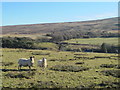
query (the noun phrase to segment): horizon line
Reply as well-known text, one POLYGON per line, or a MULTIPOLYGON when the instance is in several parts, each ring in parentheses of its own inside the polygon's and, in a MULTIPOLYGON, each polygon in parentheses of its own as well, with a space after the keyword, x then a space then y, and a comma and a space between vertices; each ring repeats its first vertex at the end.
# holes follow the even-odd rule
POLYGON ((72 21, 68 22, 70 21, 60 22, 52 22, 40 23, 35 23, 31 24, 33 23, 30 23, 26 24, 28 23, 24 24, 15 24, 11 25, 13 24, 9 25, 3 25, 1 26, 0 24, 0 27, 9 26, 19 26, 24 25, 22 26, 27 25, 31 25, 35 24, 33 25, 44 24, 50 24, 63 23, 70 23, 74 22, 72 23, 77 22, 85 22, 90 21, 103 20, 107 19, 118 18, 120 16, 114 16, 112 17, 99 19, 86 20, 76 21, 72 21))

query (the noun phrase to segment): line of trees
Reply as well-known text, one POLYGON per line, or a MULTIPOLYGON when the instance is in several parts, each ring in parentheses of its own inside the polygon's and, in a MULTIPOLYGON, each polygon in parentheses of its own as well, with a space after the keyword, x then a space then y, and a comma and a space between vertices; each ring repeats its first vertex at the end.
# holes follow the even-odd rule
POLYGON ((111 45, 106 43, 102 43, 100 50, 101 52, 106 53, 119 53, 119 52, 118 49, 119 51, 119 46, 111 45))
POLYGON ((108 43, 103 43, 99 46, 97 47, 99 48, 91 47, 93 48, 89 47, 82 47, 78 45, 72 45, 71 48, 69 43, 67 44, 58 44, 59 46, 59 50, 63 51, 67 51, 80 52, 94 52, 107 53, 119 53, 120 52, 119 49, 120 47, 116 45, 106 44, 108 43))
POLYGON ((24 38, 14 37, 6 37, 2 38, 2 47, 5 48, 22 48, 29 49, 33 48, 34 40, 30 38, 22 37, 24 38))
POLYGON ((0 46, 3 48, 16 48, 31 49, 37 49, 44 50, 48 50, 52 49, 51 50, 56 49, 58 48, 54 46, 58 46, 57 45, 53 43, 54 44, 49 43, 45 43, 48 44, 44 46, 41 45, 44 45, 44 42, 49 42, 49 38, 42 38, 32 39, 28 37, 2 37, 4 38, 0 38, 0 39, 2 43, 0 46), (50 45, 51 45, 50 47, 49 45, 50 45), (51 46, 54 45, 53 46, 53 47, 51 46))
POLYGON ((114 37, 119 37, 118 33, 114 33, 100 32, 92 32, 88 31, 88 32, 78 30, 74 31, 76 30, 68 30, 70 31, 57 32, 53 32, 50 34, 46 34, 46 36, 48 36, 52 37, 51 40, 51 41, 56 42, 67 40, 77 38, 92 38, 101 37, 105 38, 114 37))
MULTIPOLYGON (((0 38, 0 39, 2 42, 1 47, 6 48, 16 48, 31 49, 40 49, 44 50, 42 49, 47 49, 47 47, 45 48, 39 46, 39 42, 40 44, 43 40, 43 37, 41 40, 40 38, 35 40, 36 39, 32 39, 27 37, 2 37, 4 38, 0 38)), ((119 46, 115 45, 117 46, 114 45, 112 45, 105 43, 104 43, 98 48, 100 49, 96 49, 92 50, 94 49, 84 48, 84 49, 79 47, 79 46, 75 48, 68 48, 69 44, 68 42, 68 44, 64 44, 63 42, 63 44, 57 43, 56 45, 58 46, 58 50, 67 51, 71 51, 71 50, 79 52, 81 51, 85 52, 84 51, 86 52, 87 51, 93 52, 91 51, 96 52, 111 53, 119 53, 118 49, 119 51, 119 46)), ((47 40, 49 39, 46 39, 46 42, 50 40, 52 39, 47 40)), ((67 38, 67 35, 66 36, 67 38)))

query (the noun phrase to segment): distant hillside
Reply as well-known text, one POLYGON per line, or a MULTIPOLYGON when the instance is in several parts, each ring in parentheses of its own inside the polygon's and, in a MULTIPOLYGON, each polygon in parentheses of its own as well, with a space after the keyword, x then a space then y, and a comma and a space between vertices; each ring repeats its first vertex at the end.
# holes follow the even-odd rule
POLYGON ((85 21, 77 22, 71 22, 57 23, 53 23, 37 24, 21 25, 6 26, 0 27, 1 29, 2 27, 2 33, 5 34, 42 34, 57 32, 68 31, 72 30, 73 32, 74 30, 81 31, 98 32, 104 31, 115 32, 117 29, 118 31, 118 18, 116 17, 117 18, 113 18, 98 20, 85 21))

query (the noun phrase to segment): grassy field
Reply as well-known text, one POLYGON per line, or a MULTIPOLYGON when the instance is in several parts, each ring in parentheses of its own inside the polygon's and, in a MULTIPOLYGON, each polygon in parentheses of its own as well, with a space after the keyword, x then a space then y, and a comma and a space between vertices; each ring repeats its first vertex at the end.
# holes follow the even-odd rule
POLYGON ((34 44, 36 47, 45 49, 52 50, 58 50, 58 48, 57 44, 48 42, 40 42, 42 43, 38 43, 34 44))
POLYGON ((28 37, 33 39, 42 38, 51 38, 49 37, 43 36, 46 34, 42 33, 44 34, 7 34, 3 35, 5 34, 1 35, 0 36, 1 37, 28 37))
POLYGON ((77 52, 67 52, 59 51, 61 52, 56 51, 40 50, 36 50, 16 49, 5 49, 5 48, 1 51, 3 52, 1 56, 0 57, 2 57, 2 68, 1 66, 2 72, 2 85, 5 89, 5 87, 14 88, 106 88, 119 87, 119 83, 118 82, 119 78, 117 75, 118 69, 119 71, 119 66, 117 66, 118 62, 118 56, 117 54, 97 53, 77 52), (29 58, 29 56, 35 56, 35 62, 34 66, 30 72, 28 69, 28 67, 23 67, 21 71, 18 71, 17 67, 18 65, 17 63, 19 58, 29 58), (37 67, 37 60, 42 59, 43 57, 47 58, 48 66, 46 69, 42 69, 41 67, 37 67))
POLYGON ((87 38, 85 39, 73 39, 65 41, 63 42, 73 43, 86 44, 99 45, 103 44, 101 43, 106 43, 116 45, 118 45, 118 38, 87 38))

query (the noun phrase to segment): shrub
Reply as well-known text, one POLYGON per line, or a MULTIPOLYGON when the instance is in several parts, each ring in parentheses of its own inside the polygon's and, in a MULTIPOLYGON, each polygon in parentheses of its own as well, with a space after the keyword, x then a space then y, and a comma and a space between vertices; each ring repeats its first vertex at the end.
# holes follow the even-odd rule
POLYGON ((48 61, 67 61, 64 59, 51 59, 48 61))
POLYGON ((115 77, 120 78, 120 73, 119 75, 120 71, 118 70, 104 70, 106 71, 102 71, 100 72, 107 76, 111 75, 111 76, 115 77))
POLYGON ((120 65, 116 65, 116 68, 119 69, 120 69, 120 65))
POLYGON ((49 42, 50 40, 50 38, 44 37, 39 37, 41 38, 37 38, 36 41, 39 42, 49 42))
POLYGON ((113 68, 117 65, 109 64, 103 64, 99 66, 102 67, 109 68, 113 68))
POLYGON ((10 66, 14 64, 13 62, 2 62, 2 66, 10 66))
POLYGON ((16 74, 12 73, 9 73, 5 75, 6 77, 15 78, 23 78, 30 79, 30 78, 20 73, 16 74))
POLYGON ((110 59, 112 57, 106 56, 96 56, 93 58, 109 58, 110 59))
POLYGON ((2 40, 2 47, 5 48, 23 48, 28 49, 33 48, 34 40, 30 38, 26 37, 20 37, 22 38, 18 37, 3 37, 2 40))
POLYGON ((97 86, 99 86, 103 88, 119 88, 120 87, 120 83, 118 82, 114 82, 102 81, 101 83, 97 84, 94 83, 93 85, 90 85, 90 87, 95 88, 97 86))
MULTIPOLYGON (((86 90, 87 88, 90 88, 90 90, 93 88, 93 89, 97 87, 101 87, 101 88, 104 88, 105 90, 107 90, 107 88, 111 88, 110 90, 115 90, 115 88, 120 88, 120 82, 108 82, 108 81, 103 81, 101 83, 98 84, 97 83, 93 83, 87 86, 85 86, 85 85, 83 86, 83 85, 78 86, 76 88, 80 88, 84 90, 85 89, 86 90), (106 88, 106 89, 105 88, 106 88)), ((102 90, 102 89, 99 89, 102 90)))
POLYGON ((56 65, 51 68, 49 69, 57 71, 62 71, 75 72, 85 71, 89 69, 90 68, 80 66, 76 66, 66 65, 56 65))
POLYGON ((16 73, 9 72, 10 73, 8 73, 4 76, 8 77, 13 78, 23 78, 30 79, 30 75, 31 76, 35 75, 35 72, 24 72, 20 73, 22 72, 16 73))
POLYGON ((77 62, 74 64, 84 64, 84 62, 77 62))
POLYGON ((119 69, 120 67, 120 65, 114 64, 103 64, 101 65, 100 66, 100 67, 107 68, 115 68, 119 69))
POLYGON ((46 53, 38 52, 32 52, 32 55, 50 55, 50 53, 46 53))
POLYGON ((36 89, 43 88, 47 88, 45 89, 49 88, 47 89, 52 88, 61 88, 61 86, 59 84, 52 81, 36 81, 38 82, 31 87, 36 89))
POLYGON ((118 52, 119 46, 111 45, 106 43, 102 43, 101 48, 101 52, 108 53, 120 53, 118 52))

